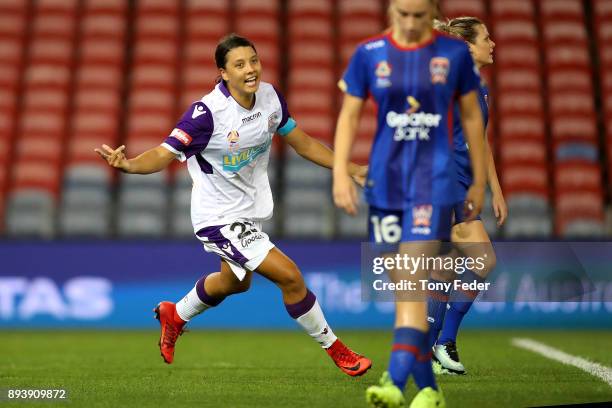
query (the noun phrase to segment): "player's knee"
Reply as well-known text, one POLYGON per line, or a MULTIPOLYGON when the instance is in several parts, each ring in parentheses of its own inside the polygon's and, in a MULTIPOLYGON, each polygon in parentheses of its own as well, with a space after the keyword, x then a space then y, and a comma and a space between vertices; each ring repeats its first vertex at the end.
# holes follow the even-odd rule
POLYGON ((247 292, 250 288, 252 275, 248 273, 242 281, 237 281, 233 288, 233 292, 234 294, 247 292))
POLYGON ((280 278, 277 283, 283 291, 288 292, 297 292, 302 291, 305 285, 303 278, 299 269, 293 262, 290 266, 285 270, 280 278))

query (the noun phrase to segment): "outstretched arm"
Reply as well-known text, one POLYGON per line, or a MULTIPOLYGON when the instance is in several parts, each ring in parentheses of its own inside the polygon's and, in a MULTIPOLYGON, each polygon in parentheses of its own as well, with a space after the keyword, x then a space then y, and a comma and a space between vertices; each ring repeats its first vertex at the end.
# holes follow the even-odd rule
MULTIPOLYGON (((285 140, 299 155, 312 162, 326 168, 332 168, 334 163, 334 154, 331 149, 316 139, 310 136, 297 127, 285 136, 285 140)), ((347 168, 348 173, 358 184, 363 185, 367 171, 367 166, 360 166, 354 163, 348 163, 347 168)))
POLYGON ((134 174, 149 174, 158 172, 166 168, 177 156, 167 149, 161 146, 156 147, 146 151, 136 157, 131 159, 127 159, 124 152, 126 147, 123 145, 114 150, 106 145, 102 145, 102 149, 94 149, 110 166, 119 169, 124 172, 134 174))

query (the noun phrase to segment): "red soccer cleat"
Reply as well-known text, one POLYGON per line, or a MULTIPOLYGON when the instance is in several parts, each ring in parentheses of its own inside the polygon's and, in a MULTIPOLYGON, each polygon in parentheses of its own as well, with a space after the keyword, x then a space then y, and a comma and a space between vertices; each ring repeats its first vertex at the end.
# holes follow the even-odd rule
POLYGON ((183 328, 186 323, 176 313, 176 307, 174 303, 165 301, 164 302, 160 302, 154 310, 156 314, 155 317, 160 322, 161 332, 160 339, 158 343, 160 349, 160 353, 166 363, 169 364, 173 363, 175 344, 178 338, 183 332, 183 328))
POLYGON ((367 358, 352 351, 338 339, 326 350, 326 351, 333 360, 336 365, 344 372, 350 376, 361 376, 372 366, 372 362, 367 358))

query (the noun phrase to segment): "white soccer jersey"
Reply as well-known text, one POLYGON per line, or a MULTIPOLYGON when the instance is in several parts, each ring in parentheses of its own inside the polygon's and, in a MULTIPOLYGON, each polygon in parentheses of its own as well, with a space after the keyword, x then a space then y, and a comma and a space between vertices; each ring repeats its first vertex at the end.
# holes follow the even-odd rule
POLYGON ((193 183, 191 206, 191 218, 196 233, 204 227, 223 225, 242 219, 257 221, 269 219, 273 211, 273 200, 267 173, 270 149, 274 132, 285 135, 295 128, 295 121, 290 117, 285 99, 270 83, 261 82, 255 97, 255 104, 251 110, 245 109, 236 102, 222 81, 213 91, 191 106, 162 145, 177 155, 180 161, 186 161, 193 183))

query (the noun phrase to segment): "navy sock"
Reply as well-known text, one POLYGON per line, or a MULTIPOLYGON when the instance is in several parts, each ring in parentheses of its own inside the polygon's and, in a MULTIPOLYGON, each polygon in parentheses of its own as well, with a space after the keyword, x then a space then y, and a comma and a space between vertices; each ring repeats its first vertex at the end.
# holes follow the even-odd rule
MULTIPOLYGON (((449 307, 446 313, 441 334, 439 335, 438 344, 443 344, 449 342, 456 342, 458 331, 464 317, 467 313, 478 294, 478 291, 474 291, 454 290, 451 295, 449 301, 449 307)), ((461 282, 467 283, 478 282, 484 282, 485 279, 468 270, 461 276, 461 282)))
POLYGON ((392 351, 389 364, 389 373, 394 384, 403 391, 407 382, 409 376, 413 369, 416 359, 420 352, 423 343, 427 341, 427 333, 421 331, 417 329, 408 327, 402 327, 394 329, 394 335, 392 351))
POLYGON ((429 282, 439 285, 440 289, 428 292, 428 312, 429 332, 428 345, 430 349, 434 345, 443 326, 443 323, 447 309, 447 305, 449 297, 450 289, 446 290, 441 286, 444 282, 433 279, 430 279, 429 282))
POLYGON ((431 359, 432 354, 431 347, 429 344, 429 336, 427 336, 422 343, 419 354, 414 365, 412 373, 416 384, 419 389, 430 387, 437 390, 437 386, 434 375, 432 370, 431 359))

